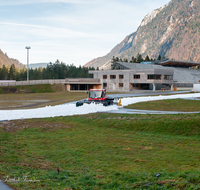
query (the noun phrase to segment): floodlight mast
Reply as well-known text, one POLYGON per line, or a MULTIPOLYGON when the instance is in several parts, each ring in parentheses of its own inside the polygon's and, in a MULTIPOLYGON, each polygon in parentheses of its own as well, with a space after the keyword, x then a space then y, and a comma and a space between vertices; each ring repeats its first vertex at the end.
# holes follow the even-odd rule
POLYGON ((29 81, 29 49, 31 49, 31 47, 30 46, 26 46, 25 49, 27 49, 27 81, 29 81))

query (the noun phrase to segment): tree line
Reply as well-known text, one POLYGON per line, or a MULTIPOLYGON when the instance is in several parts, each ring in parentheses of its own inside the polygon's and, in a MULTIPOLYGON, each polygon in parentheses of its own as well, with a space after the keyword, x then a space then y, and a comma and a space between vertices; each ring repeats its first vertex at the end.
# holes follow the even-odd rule
MULTIPOLYGON (((58 60, 54 63, 49 63, 46 68, 42 68, 42 67, 34 69, 30 68, 29 71, 29 80, 34 80, 51 79, 55 79, 74 78, 92 78, 92 75, 88 74, 89 69, 90 70, 95 70, 95 68, 94 67, 88 68, 79 66, 79 68, 72 64, 70 66, 63 63, 58 60)), ((0 69, 0 80, 10 80, 23 81, 27 80, 27 68, 21 69, 16 68, 14 64, 12 64, 9 68, 4 65, 0 69)))
POLYGON ((115 69, 116 65, 116 62, 124 62, 135 63, 148 62, 152 62, 152 61, 165 59, 165 57, 161 57, 161 55, 159 55, 157 59, 154 59, 150 58, 147 54, 145 58, 143 58, 141 54, 138 53, 136 57, 132 56, 130 60, 129 60, 126 58, 121 59, 123 58, 114 57, 114 55, 111 61, 112 65, 111 63, 111 69, 115 69))

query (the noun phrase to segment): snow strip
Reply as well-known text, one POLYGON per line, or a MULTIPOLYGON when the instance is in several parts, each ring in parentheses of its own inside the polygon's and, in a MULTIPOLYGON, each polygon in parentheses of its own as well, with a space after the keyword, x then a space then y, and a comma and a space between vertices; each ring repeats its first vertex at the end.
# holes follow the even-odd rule
POLYGON ((136 97, 124 98, 122 100, 122 105, 124 106, 128 106, 126 105, 142 102, 153 101, 158 100, 173 99, 179 99, 192 98, 196 98, 200 97, 200 93, 190 93, 188 94, 182 94, 172 95, 166 96, 162 95, 156 96, 140 97, 136 97))
MULTIPOLYGON (((1 110, 0 113, 0 121, 5 120, 29 119, 32 118, 43 118, 61 116, 65 116, 80 115, 99 112, 104 112, 113 110, 117 110, 120 108, 119 107, 115 105, 109 106, 106 107, 101 104, 85 104, 82 106, 78 107, 77 108, 75 104, 63 104, 65 105, 50 106, 34 109, 13 110, 1 110)), ((140 102, 169 99, 188 98, 195 98, 200 97, 200 93, 191 93, 189 94, 181 94, 165 96, 160 95, 160 96, 139 97, 135 97, 125 98, 122 99, 122 105, 124 106, 140 102)))
POLYGON ((20 119, 39 118, 45 118, 50 117, 63 116, 80 115, 92 113, 109 111, 112 110, 117 110, 118 108, 119 107, 115 105, 106 107, 101 104, 84 104, 83 106, 77 107, 76 108, 76 104, 65 104, 63 105, 52 106, 48 106, 41 108, 33 109, 13 110, 1 110, 0 113, 0 121, 5 120, 15 120, 20 119))

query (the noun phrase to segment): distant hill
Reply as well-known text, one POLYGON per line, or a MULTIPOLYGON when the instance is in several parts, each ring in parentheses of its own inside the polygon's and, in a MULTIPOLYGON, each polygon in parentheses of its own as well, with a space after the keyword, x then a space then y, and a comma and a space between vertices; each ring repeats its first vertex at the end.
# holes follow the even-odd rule
POLYGON ((106 55, 102 57, 93 60, 84 65, 86 67, 93 67, 101 69, 106 69, 110 68, 111 63, 110 62, 113 56, 121 58, 126 58, 130 60, 132 56, 136 57, 138 53, 142 54, 144 59, 147 54, 151 58, 157 58, 159 54, 168 58, 177 60, 184 61, 200 62, 200 0, 171 0, 168 4, 158 9, 154 10, 151 14, 147 14, 141 23, 136 32, 129 35, 120 43, 116 46, 106 55))
POLYGON ((5 55, 1 49, 0 50, 0 67, 1 69, 4 64, 6 67, 10 67, 13 63, 15 66, 15 67, 20 69, 24 68, 24 65, 17 60, 15 59, 9 58, 6 54, 5 55))
MULTIPOLYGON (((46 68, 49 63, 33 63, 29 65, 29 68, 35 69, 38 68, 43 67, 41 68, 46 68)), ((26 67, 28 66, 26 65, 25 65, 26 67)))

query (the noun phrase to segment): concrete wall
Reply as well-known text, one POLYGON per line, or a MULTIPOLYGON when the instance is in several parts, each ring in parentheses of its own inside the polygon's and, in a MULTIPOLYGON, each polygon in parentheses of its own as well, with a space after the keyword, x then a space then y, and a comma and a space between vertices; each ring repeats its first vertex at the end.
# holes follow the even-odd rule
POLYGON ((67 84, 66 86, 66 90, 69 91, 70 91, 70 84, 67 84))
MULTIPOLYGON (((133 84, 137 84, 141 84, 140 86, 142 86, 142 84, 145 84, 152 90, 152 84, 155 84, 155 90, 158 90, 162 88, 169 89, 170 89, 172 84, 173 84, 173 80, 164 80, 164 75, 174 75, 173 70, 169 70, 165 69, 164 70, 160 69, 146 69, 144 70, 136 69, 134 70, 115 70, 95 71, 90 71, 88 72, 93 74, 94 79, 100 79, 102 84, 107 84, 107 85, 106 89, 112 91, 127 91, 134 90, 133 84), (148 74, 157 75, 161 75, 161 80, 149 80, 147 77, 148 74), (140 79, 134 79, 134 75, 140 75, 140 79), (117 77, 113 79, 109 76, 114 75, 117 77), (119 75, 123 75, 123 79, 120 79, 119 75), (105 75, 108 77, 106 79, 102 76, 105 75), (164 84, 168 84, 170 86, 162 85, 164 84), (123 86, 119 86, 122 85, 123 83, 123 86)), ((138 86, 140 89, 139 85, 138 86)))
POLYGON ((194 84, 193 87, 193 91, 196 92, 200 92, 200 84, 194 84))

